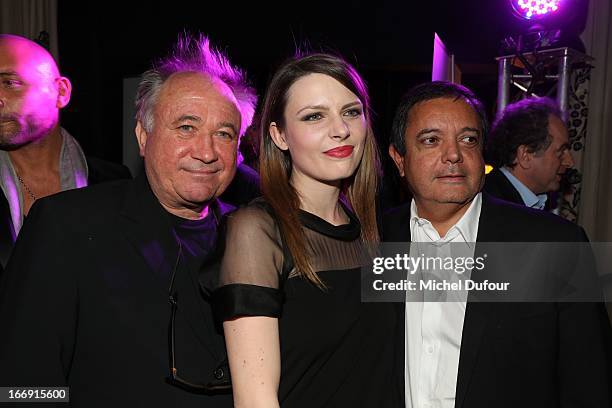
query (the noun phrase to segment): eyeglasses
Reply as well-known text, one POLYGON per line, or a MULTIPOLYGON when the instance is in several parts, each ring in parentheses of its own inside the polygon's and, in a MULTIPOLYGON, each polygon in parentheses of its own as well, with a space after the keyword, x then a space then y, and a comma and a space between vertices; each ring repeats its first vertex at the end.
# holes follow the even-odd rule
POLYGON ((177 239, 179 249, 171 277, 169 292, 169 302, 171 306, 171 316, 169 326, 170 364, 170 374, 167 380, 170 383, 191 392, 203 393, 207 393, 231 390, 231 379, 229 370, 229 366, 226 359, 212 371, 212 375, 214 379, 206 384, 195 384, 181 378, 176 367, 175 340, 175 324, 176 312, 178 308, 177 294, 174 288, 174 282, 176 274, 182 255, 182 246, 180 240, 177 239))

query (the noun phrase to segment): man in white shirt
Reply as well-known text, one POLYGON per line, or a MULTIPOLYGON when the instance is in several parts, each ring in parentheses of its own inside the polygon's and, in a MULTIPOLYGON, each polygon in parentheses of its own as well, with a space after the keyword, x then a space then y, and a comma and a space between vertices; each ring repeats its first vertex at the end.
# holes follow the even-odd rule
MULTIPOLYGON (((593 303, 570 304, 546 303, 483 303, 455 301, 451 302, 407 302, 405 306, 405 378, 406 406, 411 408, 490 407, 610 407, 609 325, 602 305, 593 303)), ((462 86, 444 82, 433 82, 416 86, 402 99, 394 120, 389 154, 414 195, 412 202, 389 212, 383 219, 383 239, 387 241, 426 242, 440 246, 449 243, 459 243, 473 249, 475 241, 490 242, 585 241, 586 237, 583 230, 554 216, 511 206, 480 193, 484 180, 483 142, 487 131, 487 123, 482 105, 471 91, 462 86)))
POLYGON ((495 169, 486 176, 484 191, 498 198, 538 209, 545 209, 549 193, 558 191, 562 177, 574 164, 571 154, 567 128, 557 104, 552 100, 544 97, 524 99, 508 106, 493 126, 487 146, 487 157, 495 169))

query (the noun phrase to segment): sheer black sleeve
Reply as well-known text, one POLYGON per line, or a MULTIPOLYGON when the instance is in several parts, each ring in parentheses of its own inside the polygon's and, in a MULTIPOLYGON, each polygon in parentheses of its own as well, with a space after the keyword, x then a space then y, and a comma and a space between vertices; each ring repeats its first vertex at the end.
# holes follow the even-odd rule
POLYGON ((225 250, 220 268, 219 285, 213 294, 213 304, 217 320, 224 321, 243 316, 264 316, 279 317, 282 308, 283 296, 280 283, 283 260, 283 252, 277 227, 273 219, 267 211, 260 205, 253 203, 248 206, 242 208, 229 216, 227 224, 225 250))

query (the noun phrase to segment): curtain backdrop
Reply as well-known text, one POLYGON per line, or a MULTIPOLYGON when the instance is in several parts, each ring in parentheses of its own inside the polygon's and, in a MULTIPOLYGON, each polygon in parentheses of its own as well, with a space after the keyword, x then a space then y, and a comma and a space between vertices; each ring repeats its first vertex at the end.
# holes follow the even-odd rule
POLYGON ((594 68, 591 72, 587 138, 585 146, 583 170, 584 168, 579 215, 579 222, 586 230, 592 241, 612 241, 612 8, 609 0, 590 0, 587 25, 582 37, 587 53, 595 58, 594 68))

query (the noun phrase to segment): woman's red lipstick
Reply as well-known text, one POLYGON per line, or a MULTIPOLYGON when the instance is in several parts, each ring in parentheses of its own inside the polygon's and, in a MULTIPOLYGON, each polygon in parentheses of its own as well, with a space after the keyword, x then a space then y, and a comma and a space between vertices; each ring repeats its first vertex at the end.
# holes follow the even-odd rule
POLYGON ((346 145, 344 146, 340 146, 329 150, 324 152, 326 154, 329 156, 336 158, 344 158, 350 156, 352 153, 354 148, 350 145, 346 145))

